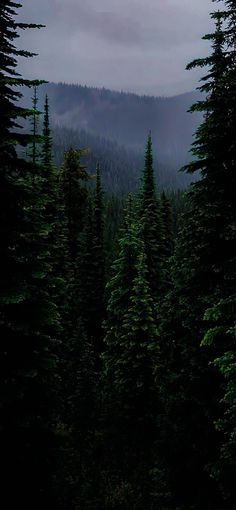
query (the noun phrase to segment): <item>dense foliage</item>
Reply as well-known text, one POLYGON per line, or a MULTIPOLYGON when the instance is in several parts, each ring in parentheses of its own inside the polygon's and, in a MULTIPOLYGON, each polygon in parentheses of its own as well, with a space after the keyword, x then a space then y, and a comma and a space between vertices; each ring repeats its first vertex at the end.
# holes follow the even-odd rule
POLYGON ((108 186, 103 186, 114 166, 108 164, 104 173, 108 150, 121 158, 121 152, 111 143, 104 152, 100 162, 92 160, 86 143, 77 147, 76 138, 68 130, 66 146, 54 144, 60 165, 54 166, 49 101, 45 96, 43 121, 37 107, 40 82, 23 80, 16 72, 17 56, 31 57, 30 53, 16 49, 14 42, 19 30, 38 27, 14 22, 19 4, 6 0, 1 2, 0 89, 1 122, 0 131, 0 332, 1 342, 0 359, 2 495, 9 509, 19 506, 26 509, 48 507, 63 510, 236 510, 235 478, 236 474, 236 353, 235 349, 236 275, 235 107, 236 103, 235 29, 236 17, 235 1, 225 0, 223 9, 211 14, 216 30, 204 37, 212 43, 211 56, 193 61, 188 67, 206 67, 208 73, 202 80, 200 100, 191 107, 203 117, 192 147, 193 161, 185 167, 185 171, 201 176, 185 192, 162 192, 156 178, 152 134, 148 134, 142 173, 135 191, 127 197, 118 193, 114 174, 108 186), (21 95, 17 89, 23 85, 29 87, 33 96, 32 108, 24 109, 17 105, 21 95), (19 128, 24 120, 29 118, 30 134, 19 128))

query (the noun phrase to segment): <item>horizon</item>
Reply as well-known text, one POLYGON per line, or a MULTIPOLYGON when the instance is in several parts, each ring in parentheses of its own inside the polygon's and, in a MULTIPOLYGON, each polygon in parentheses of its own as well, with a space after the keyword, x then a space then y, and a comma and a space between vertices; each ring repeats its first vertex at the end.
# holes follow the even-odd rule
POLYGON ((110 88, 104 85, 105 86, 99 86, 87 84, 78 83, 74 82, 57 81, 48 81, 45 83, 41 85, 59 85, 79 87, 97 90, 102 90, 113 93, 128 95, 132 95, 140 97, 144 97, 152 99, 169 99, 181 96, 193 94, 198 92, 198 89, 187 90, 183 92, 178 93, 169 95, 154 95, 152 94, 135 92, 131 90, 117 89, 110 88))

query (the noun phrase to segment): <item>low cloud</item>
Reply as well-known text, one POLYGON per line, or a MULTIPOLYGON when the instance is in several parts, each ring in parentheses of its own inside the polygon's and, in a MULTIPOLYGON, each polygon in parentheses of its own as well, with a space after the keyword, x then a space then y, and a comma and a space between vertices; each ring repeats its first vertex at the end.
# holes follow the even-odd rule
POLYGON ((52 81, 65 81, 123 89, 152 92, 172 94, 181 92, 195 87, 200 76, 199 72, 185 73, 186 63, 193 58, 206 54, 209 50, 208 43, 201 41, 201 36, 212 28, 209 13, 212 9, 212 0, 158 0, 65 0, 25 0, 19 16, 23 21, 32 21, 46 24, 47 28, 40 31, 29 31, 23 34, 20 44, 24 47, 39 53, 37 60, 27 61, 20 60, 20 67, 24 75, 31 77, 36 75, 52 81))

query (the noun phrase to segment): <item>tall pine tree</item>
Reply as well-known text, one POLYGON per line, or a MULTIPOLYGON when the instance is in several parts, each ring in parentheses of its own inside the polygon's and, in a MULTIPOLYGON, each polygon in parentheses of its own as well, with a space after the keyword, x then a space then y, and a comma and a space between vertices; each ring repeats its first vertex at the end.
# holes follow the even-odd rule
POLYGON ((0 223, 1 233, 0 262, 0 311, 1 367, 0 385, 1 397, 1 449, 2 471, 4 475, 2 499, 6 488, 6 506, 11 509, 15 504, 14 499, 17 495, 17 502, 26 508, 40 507, 50 500, 50 450, 52 446, 52 402, 50 398, 55 362, 52 352, 52 344, 58 319, 57 312, 48 292, 47 279, 51 270, 47 255, 48 230, 44 228, 45 224, 44 213, 45 202, 42 192, 42 178, 35 165, 18 157, 16 149, 19 144, 25 146, 32 142, 32 137, 26 133, 20 133, 17 119, 23 119, 32 114, 31 110, 22 109, 16 102, 21 96, 17 88, 23 85, 32 86, 38 83, 25 80, 16 72, 18 56, 33 56, 29 52, 17 49, 14 42, 18 35, 18 29, 37 28, 38 26, 15 22, 16 11, 20 5, 11 1, 5 0, 0 5, 0 35, 0 93, 1 115, 0 140, 0 223))
POLYGON ((104 241, 103 193, 101 183, 101 178, 100 167, 98 163, 96 171, 96 181, 95 192, 91 194, 89 205, 87 209, 86 222, 84 232, 83 246, 81 252, 79 267, 80 291, 80 306, 81 314, 89 341, 92 343, 95 356, 98 362, 103 348, 103 338, 104 334, 102 325, 105 317, 105 264, 104 241))
POLYGON ((140 226, 135 223, 133 217, 131 200, 129 199, 123 231, 120 238, 120 253, 114 265, 114 274, 107 286, 108 296, 108 316, 106 326, 107 331, 105 339, 106 348, 103 355, 104 367, 105 401, 107 407, 106 440, 110 458, 114 457, 110 470, 110 474, 113 478, 111 499, 115 498, 116 491, 124 494, 119 504, 128 505, 140 509, 150 505, 152 500, 151 494, 153 489, 150 476, 156 426, 157 394, 155 383, 155 372, 158 362, 158 336, 155 321, 155 308, 148 282, 148 271, 144 246, 140 233, 140 226))
POLYGON ((145 158, 145 164, 142 182, 142 187, 140 191, 139 206, 140 212, 139 212, 142 229, 142 237, 145 245, 145 249, 147 257, 148 275, 148 279, 152 294, 155 301, 160 300, 160 290, 162 287, 162 245, 163 241, 161 209, 159 198, 157 195, 155 183, 153 165, 152 142, 151 134, 149 134, 147 142, 145 158))
POLYGON ((224 13, 217 12, 212 15, 216 25, 215 32, 204 37, 212 42, 212 54, 208 57, 196 60, 187 67, 191 68, 207 66, 208 72, 200 88, 204 95, 203 99, 192 107, 192 111, 200 111, 204 113, 204 120, 197 132, 193 148, 194 160, 186 167, 189 172, 201 171, 201 179, 191 186, 188 196, 188 209, 185 215, 185 223, 182 234, 177 243, 173 273, 175 287, 168 297, 167 306, 162 312, 163 318, 162 325, 166 326, 162 348, 163 360, 167 354, 167 363, 165 370, 167 374, 166 396, 171 395, 168 399, 169 416, 168 424, 175 422, 175 427, 170 427, 169 434, 171 441, 170 456, 165 455, 169 467, 171 484, 175 503, 186 508, 201 508, 204 500, 204 508, 222 508, 219 495, 219 488, 210 475, 209 466, 214 464, 222 440, 220 431, 215 429, 214 422, 220 414, 220 401, 222 397, 222 377, 215 365, 211 363, 223 347, 218 344, 214 354, 213 344, 201 349, 200 345, 208 327, 203 318, 207 308, 214 306, 217 301, 230 296, 235 288, 235 183, 232 137, 232 104, 228 97, 233 97, 234 86, 231 77, 231 66, 223 27, 224 13), (196 491, 196 478, 199 485, 196 491))
POLYGON ((211 464, 211 472, 216 479, 220 483, 227 506, 235 508, 235 486, 234 481, 236 472, 235 461, 235 436, 236 432, 235 423, 236 416, 235 411, 236 382, 235 373, 235 302, 236 274, 236 202, 235 183, 236 146, 234 133, 236 125, 236 11, 235 1, 225 0, 225 9, 214 14, 218 24, 221 46, 221 52, 218 56, 224 57, 224 63, 219 70, 219 84, 217 91, 221 88, 222 94, 219 99, 218 110, 222 109, 222 116, 224 116, 224 122, 221 126, 222 151, 220 160, 222 168, 215 180, 217 184, 222 175, 221 192, 221 203, 219 202, 219 207, 222 217, 222 228, 220 232, 221 243, 219 247, 221 251, 221 259, 217 269, 221 276, 220 287, 215 303, 205 313, 206 326, 209 326, 202 343, 205 347, 210 346, 213 350, 212 361, 224 378, 224 390, 219 415, 215 416, 216 420, 216 427, 222 434, 222 440, 217 452, 217 458, 211 464))

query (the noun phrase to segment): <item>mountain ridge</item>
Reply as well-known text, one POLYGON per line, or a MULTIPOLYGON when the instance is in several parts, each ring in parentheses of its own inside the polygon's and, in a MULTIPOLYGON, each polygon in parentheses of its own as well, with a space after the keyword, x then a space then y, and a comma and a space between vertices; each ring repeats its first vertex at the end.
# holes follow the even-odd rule
MULTIPOLYGON (((93 144, 92 151, 96 145, 97 155, 104 153, 102 144, 107 145, 104 140, 119 145, 119 157, 118 150, 114 150, 114 157, 113 166, 118 170, 116 158, 126 164, 122 155, 122 151, 130 152, 130 159, 127 155, 127 181, 129 181, 130 173, 134 175, 133 165, 135 160, 140 161, 140 154, 144 153, 146 139, 150 129, 152 133, 154 158, 158 161, 158 166, 166 170, 166 179, 163 173, 162 181, 167 185, 169 180, 176 187, 184 187, 190 182, 187 176, 177 171, 190 160, 189 150, 193 140, 192 136, 201 121, 201 115, 186 113, 192 104, 199 99, 199 93, 194 91, 170 97, 160 97, 140 95, 134 93, 113 91, 109 89, 61 83, 47 83, 39 87, 39 108, 43 111, 43 103, 46 92, 48 94, 49 100, 52 125, 56 127, 56 137, 54 145, 60 153, 60 158, 56 156, 58 161, 61 162, 62 147, 67 147, 71 137, 74 144, 81 144, 81 139, 87 138, 82 134, 86 132, 93 144), (66 142, 62 140, 63 129, 66 142), (129 167, 131 159, 133 164, 129 167), (100 146, 97 139, 101 140, 100 146), (67 133, 71 131, 71 136, 67 133)), ((24 102, 29 105, 32 92, 26 91, 24 102)), ((108 171, 113 172, 111 163, 108 171)))

